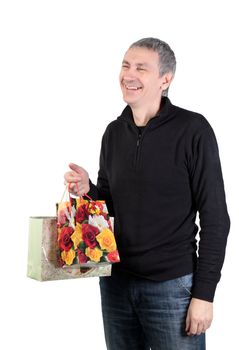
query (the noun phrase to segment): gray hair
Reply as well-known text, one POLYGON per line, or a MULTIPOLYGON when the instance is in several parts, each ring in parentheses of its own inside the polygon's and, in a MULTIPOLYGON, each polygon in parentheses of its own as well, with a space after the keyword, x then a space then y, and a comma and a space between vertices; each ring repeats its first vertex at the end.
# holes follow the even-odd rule
MULTIPOLYGON (((174 75, 176 70, 176 61, 175 54, 167 43, 161 40, 156 38, 148 37, 149 38, 144 38, 137 41, 132 44, 131 44, 129 48, 138 47, 146 48, 155 52, 158 53, 159 59, 159 74, 162 76, 167 73, 170 72, 174 75)), ((168 95, 168 89, 167 89, 163 91, 163 95, 166 96, 168 95)))

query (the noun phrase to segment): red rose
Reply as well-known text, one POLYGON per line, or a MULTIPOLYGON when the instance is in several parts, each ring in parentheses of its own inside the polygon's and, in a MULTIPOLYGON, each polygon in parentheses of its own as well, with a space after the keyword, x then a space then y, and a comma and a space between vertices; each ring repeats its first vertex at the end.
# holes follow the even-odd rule
POLYGON ((88 260, 87 256, 80 250, 77 250, 78 258, 78 262, 81 263, 86 263, 88 260))
POLYGON ((108 261, 114 263, 119 262, 120 260, 118 252, 118 250, 116 250, 114 251, 109 253, 107 256, 108 261))
POLYGON ((72 235, 74 231, 73 228, 69 227, 63 227, 61 230, 59 237, 58 243, 61 250, 69 251, 70 250, 72 246, 71 235, 72 235))
POLYGON ((99 232, 98 228, 89 224, 82 224, 82 237, 85 243, 88 247, 93 248, 97 245, 96 236, 99 232))
POLYGON ((76 222, 82 223, 83 221, 88 219, 88 206, 84 204, 78 208, 76 212, 76 222))

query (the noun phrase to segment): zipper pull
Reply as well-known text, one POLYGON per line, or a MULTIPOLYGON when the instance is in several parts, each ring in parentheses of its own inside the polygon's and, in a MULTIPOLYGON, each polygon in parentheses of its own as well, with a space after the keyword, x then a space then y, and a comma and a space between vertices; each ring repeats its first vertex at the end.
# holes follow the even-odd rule
POLYGON ((137 143, 137 147, 139 147, 141 139, 142 133, 141 135, 141 131, 140 131, 138 136, 137 143))

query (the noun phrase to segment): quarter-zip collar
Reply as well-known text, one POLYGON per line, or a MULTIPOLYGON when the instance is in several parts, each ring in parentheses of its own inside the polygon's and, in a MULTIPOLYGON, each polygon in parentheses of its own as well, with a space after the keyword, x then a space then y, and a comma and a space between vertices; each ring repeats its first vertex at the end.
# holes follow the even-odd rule
MULTIPOLYGON (((154 117, 149 120, 146 126, 152 129, 166 122, 175 116, 176 112, 176 108, 172 105, 168 97, 162 97, 160 110, 159 111, 154 117)), ((123 121, 135 125, 135 124, 131 107, 127 105, 120 116, 118 118, 119 121, 123 121)))

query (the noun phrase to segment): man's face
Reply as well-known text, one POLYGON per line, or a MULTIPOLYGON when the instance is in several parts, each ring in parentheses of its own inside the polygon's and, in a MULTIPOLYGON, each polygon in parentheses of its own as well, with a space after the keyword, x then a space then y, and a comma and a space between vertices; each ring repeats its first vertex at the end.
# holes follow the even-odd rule
POLYGON ((142 107, 144 108, 153 104, 159 103, 162 93, 163 82, 165 81, 165 76, 160 77, 159 70, 159 57, 157 53, 146 48, 134 47, 128 50, 125 55, 123 60, 119 78, 124 101, 132 107, 138 108, 142 107))

